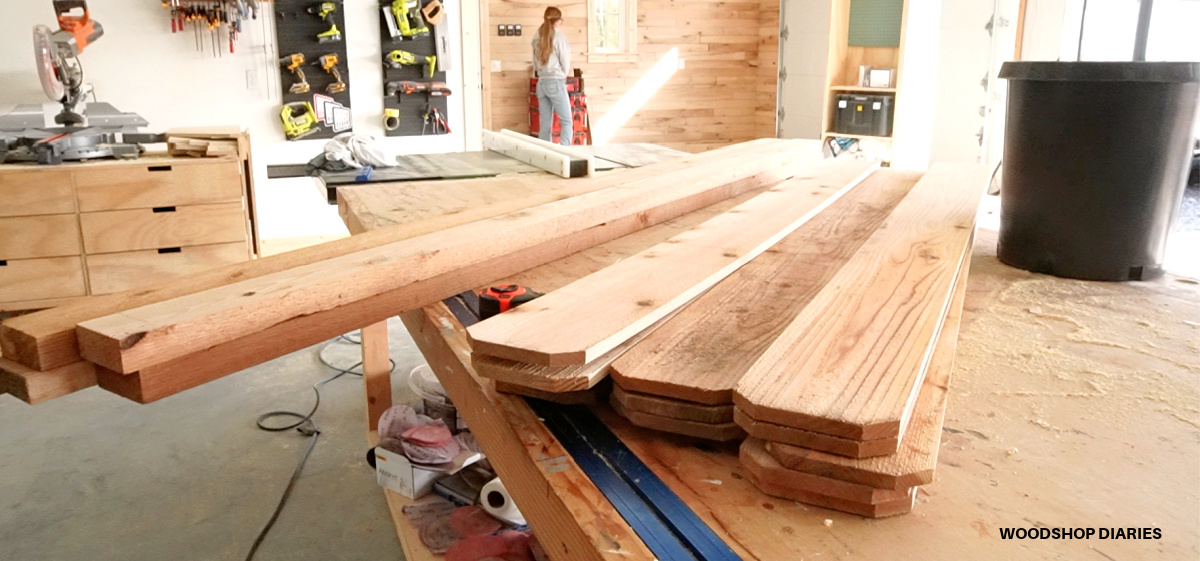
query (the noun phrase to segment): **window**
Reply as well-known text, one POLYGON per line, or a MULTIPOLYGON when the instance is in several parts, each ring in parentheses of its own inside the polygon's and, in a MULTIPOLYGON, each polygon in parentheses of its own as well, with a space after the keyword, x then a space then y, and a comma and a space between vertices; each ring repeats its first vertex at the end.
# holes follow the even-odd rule
POLYGON ((596 55, 614 55, 635 53, 636 49, 636 23, 637 19, 636 0, 588 0, 589 38, 589 61, 596 55))

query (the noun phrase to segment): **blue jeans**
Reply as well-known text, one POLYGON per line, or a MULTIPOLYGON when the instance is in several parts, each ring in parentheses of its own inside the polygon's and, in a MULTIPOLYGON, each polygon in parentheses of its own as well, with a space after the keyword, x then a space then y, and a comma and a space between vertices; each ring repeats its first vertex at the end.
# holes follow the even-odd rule
POLYGON ((573 126, 570 103, 564 79, 538 79, 536 91, 539 102, 539 138, 546 141, 552 141, 552 132, 553 114, 558 116, 561 127, 560 138, 560 143, 565 146, 571 146, 573 137, 573 126))

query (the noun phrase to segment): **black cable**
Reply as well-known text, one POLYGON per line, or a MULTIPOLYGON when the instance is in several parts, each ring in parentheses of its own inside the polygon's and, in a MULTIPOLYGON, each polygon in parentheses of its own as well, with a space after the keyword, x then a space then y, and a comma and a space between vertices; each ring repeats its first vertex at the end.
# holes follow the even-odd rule
MULTIPOLYGON (((341 368, 328 363, 318 351, 318 359, 326 366, 337 371, 335 374, 312 385, 315 396, 314 407, 305 415, 292 411, 278 410, 265 413, 256 418, 256 426, 261 430, 272 432, 281 432, 295 429, 303 435, 311 438, 310 444, 293 472, 285 489, 273 513, 254 541, 244 561, 251 561, 281 513, 304 467, 315 447, 321 433, 319 426, 313 418, 321 403, 320 387, 341 377, 348 375, 362 377, 362 372, 353 371, 363 365, 361 361, 347 368, 341 368), (295 423, 284 426, 270 426, 264 423, 271 418, 286 417, 298 419, 295 423)), ((361 337, 357 340, 347 335, 342 335, 324 347, 322 351, 340 339, 352 344, 361 345, 361 337)), ((390 359, 391 371, 395 370, 395 361, 390 359)))

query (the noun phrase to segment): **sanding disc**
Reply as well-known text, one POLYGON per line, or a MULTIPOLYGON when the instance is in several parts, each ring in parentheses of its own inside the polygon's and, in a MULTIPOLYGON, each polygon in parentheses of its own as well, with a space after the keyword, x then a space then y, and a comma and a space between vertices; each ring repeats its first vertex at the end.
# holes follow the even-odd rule
POLYGON ((420 527, 419 531, 419 535, 422 542, 430 551, 436 554, 442 554, 447 552, 455 543, 459 541, 459 535, 449 526, 449 518, 445 517, 431 522, 420 527))
POLYGON ((460 507, 452 513, 448 522, 457 534, 463 537, 479 536, 492 534, 501 529, 502 523, 477 506, 460 507))

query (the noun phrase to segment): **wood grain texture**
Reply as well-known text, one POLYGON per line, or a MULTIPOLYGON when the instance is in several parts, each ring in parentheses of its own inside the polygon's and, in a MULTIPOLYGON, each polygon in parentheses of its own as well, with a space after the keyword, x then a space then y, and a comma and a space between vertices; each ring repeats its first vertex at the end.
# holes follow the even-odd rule
MULTIPOLYGON (((733 158, 753 151, 759 143, 741 143, 701 156, 689 155, 675 160, 665 160, 639 168, 604 174, 596 177, 565 179, 544 175, 523 175, 471 180, 411 182, 380 184, 358 187, 338 187, 339 213, 354 234, 400 224, 407 225, 412 235, 428 233, 476 220, 480 220, 587 193, 688 168, 711 158, 733 158)), ((798 150, 820 153, 819 141, 796 145, 798 150)))
POLYGON ((366 400, 367 427, 369 431, 377 430, 379 420, 383 413, 393 405, 391 375, 392 367, 389 355, 389 341, 387 320, 361 328, 362 369, 366 400))
POLYGON ((875 504, 901 501, 911 497, 912 490, 908 488, 898 490, 874 488, 870 486, 787 469, 776 461, 767 451, 767 441, 751 437, 743 442, 740 449, 739 460, 746 469, 764 479, 768 479, 777 484, 804 491, 858 503, 875 504))
POLYGON ((470 347, 462 327, 444 305, 439 304, 401 314, 403 321, 468 424, 481 442, 488 442, 486 452, 509 492, 553 560, 649 561, 655 558, 611 504, 579 468, 523 399, 493 392, 489 385, 476 376, 470 366, 470 347))
POLYGON ((27 403, 34 405, 97 385, 96 371, 92 364, 85 362, 76 363, 46 372, 37 371, 15 362, 0 357, 0 390, 10 394, 27 403))
POLYGON ((31 216, 51 214, 68 214, 76 212, 75 191, 71 171, 34 166, 20 167, 3 166, 0 170, 0 216, 31 216))
POLYGON ((614 411, 635 425, 660 431, 720 442, 739 440, 745 437, 746 432, 734 422, 718 423, 706 423, 658 415, 628 408, 616 398, 614 393, 609 402, 614 411))
POLYGON ((518 308, 476 324, 468 330, 476 353, 534 364, 553 366, 584 364, 612 350, 703 292, 809 220, 874 170, 874 163, 829 160, 813 165, 812 172, 790 179, 737 207, 659 245, 552 292, 518 308))
POLYGON ((78 220, 74 214, 7 217, 0 218, 0 260, 71 256, 82 254, 79 232, 78 220))
POLYGON ((495 379, 494 386, 496 391, 503 393, 529 397, 562 404, 589 404, 597 402, 597 390, 593 389, 564 392, 547 392, 519 385, 506 383, 495 379))
POLYGON ((592 129, 612 128, 611 142, 652 142, 694 152, 698 152, 759 137, 773 137, 777 75, 777 47, 779 3, 651 0, 637 1, 635 52, 617 56, 589 54, 587 4, 582 0, 536 1, 496 0, 488 3, 489 22, 522 24, 527 33, 518 37, 497 37, 494 28, 484 35, 490 59, 501 61, 502 72, 483 72, 490 80, 485 98, 490 106, 491 129, 529 130, 530 42, 547 6, 554 5, 565 12, 561 31, 566 33, 573 52, 573 66, 584 71, 592 129), (731 114, 727 123, 688 124, 684 110, 721 110, 731 114), (673 49, 686 63, 683 68, 656 68, 656 64, 673 49), (649 96, 639 95, 638 83, 661 81, 664 73, 670 76, 649 96), (605 118, 616 121, 632 102, 635 109, 631 117, 619 123, 604 123, 605 118), (650 122, 651 117, 666 112, 665 122, 650 122))
MULTIPOLYGON (((6 261, 0 268, 0 301, 26 301, 83 296, 87 293, 81 256, 15 260, 6 261)), ((12 356, 5 349, 4 356, 12 356)))
POLYGON ((872 458, 893 454, 897 451, 900 440, 897 436, 868 440, 859 440, 812 431, 756 420, 749 416, 743 411, 735 407, 734 421, 752 436, 769 441, 786 443, 849 458, 872 458))
MULTIPOLYGON (((480 216, 444 207, 431 216, 419 215, 410 219, 409 213, 423 205, 407 205, 403 199, 390 203, 365 200, 366 205, 355 208, 360 216, 373 216, 371 209, 390 210, 388 223, 396 227, 373 229, 377 224, 366 225, 371 230, 352 237, 303 248, 283 254, 258 259, 253 262, 223 267, 154 286, 143 287, 130 292, 91 298, 77 303, 11 319, 0 325, 0 347, 6 355, 23 364, 39 370, 51 369, 81 360, 75 333, 76 325, 83 321, 197 292, 239 280, 254 278, 362 250, 525 208, 506 208, 496 214, 480 216), (451 216, 448 220, 442 217, 443 212, 451 216)), ((620 172, 630 179, 644 180, 664 171, 679 169, 674 161, 620 172)), ((700 157, 720 158, 741 153, 747 147, 756 148, 758 143, 749 143, 745 146, 732 146, 700 157)), ((452 190, 463 182, 433 182, 423 186, 425 196, 432 188, 452 190)), ((819 142, 795 143, 797 150, 819 154, 819 142)), ((488 192, 482 183, 474 182, 468 191, 477 195, 488 192)), ((579 184, 609 181, 608 176, 573 180, 579 184)), ((471 201, 464 195, 460 209, 473 209, 471 201)), ((537 200, 526 203, 530 206, 552 201, 537 200)), ((697 160, 687 160, 687 166, 695 165, 697 160)))
POLYGON ((766 442, 766 449, 781 465, 789 469, 874 487, 898 490, 933 482, 956 350, 963 305, 966 294, 967 276, 963 275, 938 339, 931 363, 913 413, 895 454, 867 459, 853 459, 778 442, 766 442))
POLYGON ((85 250, 89 254, 119 252, 244 241, 248 239, 246 215, 241 202, 172 207, 172 212, 156 212, 150 209, 139 209, 84 213, 79 216, 85 250))
POLYGON ((80 212, 85 212, 236 202, 242 201, 244 194, 240 161, 232 158, 194 160, 178 159, 167 162, 134 163, 118 168, 99 168, 75 175, 80 212))
POLYGON ((740 381, 734 394, 737 407, 756 420, 858 440, 898 438, 919 392, 937 333, 946 315, 963 262, 969 255, 977 208, 988 176, 980 166, 939 164, 929 170, 885 222, 767 350, 740 381))
POLYGON ((623 409, 637 411, 681 420, 712 424, 733 423, 734 408, 732 404, 720 405, 704 405, 625 390, 618 384, 614 384, 611 399, 620 403, 623 409))
POLYGON ((824 211, 709 290, 613 363, 612 376, 625 389, 707 404, 732 404, 734 386, 790 322, 815 296, 875 230, 918 180, 920 173, 880 169, 824 211))
MULTIPOLYGON (((643 181, 457 227, 222 286, 79 323, 76 334, 84 358, 110 369, 128 373, 254 334, 296 318, 328 316, 331 321, 319 333, 327 337, 471 289, 497 277, 512 274, 747 191, 791 177, 807 166, 808 153, 798 154, 787 141, 778 141, 739 163, 718 169, 701 165, 671 175, 670 185, 662 179, 643 181), (333 316, 351 325, 347 330, 334 327, 333 316), (357 306, 361 313, 354 319, 343 312, 357 306)), ((278 354, 263 355, 262 361, 296 349, 281 350, 278 354)))
POLYGON ((602 355, 584 364, 563 366, 550 366, 536 365, 474 353, 472 359, 476 372, 485 377, 504 383, 508 386, 522 386, 537 391, 549 394, 580 391, 590 389, 608 376, 611 364, 625 352, 672 318, 679 309, 667 313, 667 315, 602 355))
POLYGON ((219 267, 249 260, 247 242, 181 247, 178 252, 161 253, 157 250, 151 250, 89 255, 85 257, 90 288, 93 294, 106 294, 127 291, 143 286, 160 284, 181 276, 191 275, 219 267))

